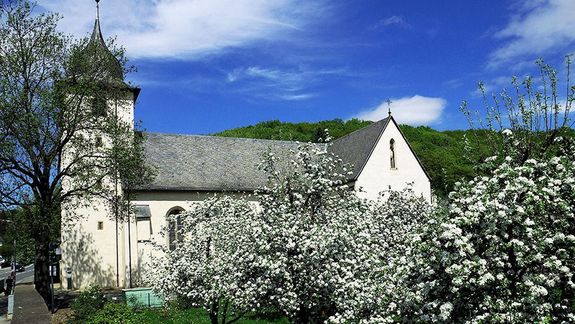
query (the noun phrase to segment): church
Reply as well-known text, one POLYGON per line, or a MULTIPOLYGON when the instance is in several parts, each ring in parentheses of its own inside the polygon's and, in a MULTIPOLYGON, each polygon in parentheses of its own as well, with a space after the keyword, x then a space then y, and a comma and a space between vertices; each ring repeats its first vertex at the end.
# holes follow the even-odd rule
MULTIPOLYGON (((198 202, 214 195, 221 194, 250 199, 250 194, 266 184, 266 175, 257 167, 265 153, 271 151, 281 156, 298 147, 297 142, 178 134, 145 133, 144 149, 146 161, 156 169, 156 175, 152 182, 142 187, 119 189, 131 191, 134 214, 125 221, 111 218, 108 210, 94 206, 76 208, 73 212, 81 216, 78 221, 62 227, 61 240, 62 253, 61 272, 71 274, 74 289, 82 289, 92 285, 128 288, 140 285, 146 274, 145 264, 156 254, 154 244, 171 246, 176 238, 174 233, 165 229, 171 228, 166 216, 181 213, 189 209, 191 202, 198 202)), ((430 178, 391 115, 388 117, 340 138, 328 144, 316 144, 323 150, 336 155, 353 168, 348 180, 350 185, 361 198, 374 199, 384 190, 401 190, 410 184, 416 194, 431 202, 430 178)), ((124 120, 133 125, 134 107, 140 88, 126 88, 126 99, 113 103, 124 120)), ((97 16, 89 45, 107 50, 97 16)), ((109 71, 113 76, 123 83, 123 75, 117 71, 109 71)), ((62 206, 63 225, 71 211, 62 206)))

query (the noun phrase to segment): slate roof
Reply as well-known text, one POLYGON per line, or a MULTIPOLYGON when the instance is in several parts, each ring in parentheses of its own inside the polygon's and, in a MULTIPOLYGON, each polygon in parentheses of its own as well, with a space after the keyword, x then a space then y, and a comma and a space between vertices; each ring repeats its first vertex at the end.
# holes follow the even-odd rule
MULTIPOLYGON (((261 162, 265 153, 271 150, 274 154, 285 155, 291 150, 297 150, 298 142, 194 135, 184 135, 153 133, 146 133, 146 138, 144 146, 147 162, 156 167, 157 174, 152 183, 142 188, 133 188, 138 191, 159 190, 184 191, 252 191, 266 184, 266 174, 257 167, 261 162)), ((386 118, 338 139, 331 143, 327 150, 337 155, 346 163, 353 165, 353 174, 349 177, 350 182, 356 180, 370 156, 381 135, 391 119, 386 118)), ((315 144, 323 146, 326 144, 315 144)))
POLYGON ((291 149, 297 149, 297 142, 236 138, 208 136, 147 133, 144 146, 147 162, 156 167, 157 174, 152 183, 143 188, 136 188, 136 190, 167 190, 230 191, 252 191, 266 184, 266 174, 257 168, 264 156, 270 150, 276 154, 284 154, 291 149))
POLYGON ((350 178, 351 181, 355 181, 358 177, 370 156, 381 135, 385 129, 390 119, 389 118, 385 118, 333 141, 330 147, 328 147, 328 151, 336 155, 343 160, 344 163, 352 164, 353 168, 353 172, 350 178))

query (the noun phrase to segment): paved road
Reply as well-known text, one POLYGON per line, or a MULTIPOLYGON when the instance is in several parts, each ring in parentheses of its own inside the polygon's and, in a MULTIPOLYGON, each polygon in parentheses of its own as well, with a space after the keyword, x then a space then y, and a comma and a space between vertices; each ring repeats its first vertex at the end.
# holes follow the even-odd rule
POLYGON ((30 265, 25 267, 26 270, 24 272, 20 272, 16 274, 16 284, 25 283, 32 283, 34 280, 34 265, 30 265))
MULTIPOLYGON (((34 265, 32 264, 25 267, 25 271, 23 272, 17 272, 16 275, 16 282, 17 284, 22 283, 29 283, 33 282, 34 272, 34 265)), ((9 268, 4 268, 0 269, 0 280, 4 280, 11 270, 11 268, 7 267, 9 268)))
MULTIPOLYGON (((25 272, 16 272, 16 283, 19 284, 32 283, 34 278, 34 265, 29 265, 25 267, 25 272)), ((0 324, 9 323, 9 321, 6 321, 7 301, 8 297, 1 293, 0 296, 0 324)), ((10 268, 2 268, 0 271, 0 283, 4 283, 4 279, 11 270, 10 268)))

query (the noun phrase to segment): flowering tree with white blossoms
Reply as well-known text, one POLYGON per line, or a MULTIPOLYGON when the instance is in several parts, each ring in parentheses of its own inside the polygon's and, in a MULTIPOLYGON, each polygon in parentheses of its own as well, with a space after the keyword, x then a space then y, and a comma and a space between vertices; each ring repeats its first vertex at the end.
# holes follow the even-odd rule
POLYGON ((449 213, 440 214, 430 222, 421 235, 418 258, 414 259, 412 266, 415 271, 410 279, 415 291, 409 298, 417 306, 404 315, 424 320, 517 323, 521 322, 544 321, 558 322, 575 320, 573 308, 575 288, 574 280, 575 260, 575 164, 572 159, 556 157, 547 162, 529 160, 523 165, 519 166, 506 162, 496 167, 492 177, 480 177, 466 184, 460 185, 452 195, 449 213))
MULTIPOLYGON (((543 86, 535 87, 529 77, 523 83, 523 88, 514 80, 515 98, 505 93, 501 97, 508 114, 509 129, 503 129, 498 137, 501 142, 494 146, 496 156, 491 157, 481 166, 485 174, 467 183, 459 184, 450 195, 450 205, 446 211, 437 210, 417 235, 408 265, 413 271, 404 278, 403 286, 413 287, 399 299, 402 317, 410 320, 449 322, 486 322, 513 323, 536 322, 575 322, 575 147, 568 128, 570 107, 575 98, 575 87, 569 83, 564 104, 559 103, 555 70, 541 64, 543 86)), ((492 125, 504 122, 497 99, 495 105, 488 108, 488 124, 493 132, 492 125)))
POLYGON ((164 257, 156 260, 153 265, 150 284, 164 296, 177 297, 192 306, 204 307, 208 312, 212 323, 233 323, 255 306, 262 288, 251 271, 254 257, 250 250, 253 245, 254 232, 258 227, 253 206, 244 200, 224 196, 211 198, 192 205, 189 211, 172 217, 178 217, 181 227, 177 229, 178 242, 175 249, 163 246, 157 247, 163 250, 164 257))
POLYGON ((262 166, 269 176, 269 186, 258 193, 261 211, 258 215, 261 227, 256 239, 255 251, 256 256, 255 265, 262 268, 262 280, 268 283, 269 291, 266 299, 288 316, 293 323, 322 322, 336 314, 353 294, 357 304, 354 309, 369 309, 375 307, 373 296, 368 290, 365 280, 369 279, 369 272, 381 263, 379 243, 371 233, 370 222, 370 207, 368 203, 358 198, 347 184, 347 169, 338 159, 312 144, 300 145, 298 152, 292 152, 293 158, 287 166, 280 162, 280 157, 270 154, 262 166))
POLYGON ((395 277, 387 272, 402 253, 403 242, 408 228, 426 214, 429 205, 409 192, 390 194, 388 199, 375 202, 359 199, 353 189, 348 186, 347 173, 349 169, 336 157, 312 145, 302 145, 295 154, 288 171, 278 171, 281 166, 276 156, 270 155, 263 165, 269 176, 269 186, 259 193, 261 227, 256 246, 257 263, 268 270, 261 272, 271 288, 266 298, 277 308, 281 310, 295 323, 310 323, 327 321, 344 322, 373 319, 380 314, 387 314, 381 308, 387 308, 390 300, 388 291, 393 288, 395 277))
POLYGON ((359 312, 355 307, 357 302, 353 295, 347 296, 341 303, 348 307, 342 307, 345 311, 331 318, 334 322, 389 323, 400 321, 405 319, 401 312, 400 303, 412 290, 405 278, 414 271, 409 262, 413 256, 413 247, 414 233, 419 233, 426 224, 432 212, 437 206, 428 204, 424 199, 415 195, 409 186, 401 191, 395 191, 383 192, 379 200, 373 203, 370 222, 372 234, 379 244, 378 249, 380 261, 371 271, 370 281, 364 283, 371 288, 372 297, 378 306, 368 312, 359 312))

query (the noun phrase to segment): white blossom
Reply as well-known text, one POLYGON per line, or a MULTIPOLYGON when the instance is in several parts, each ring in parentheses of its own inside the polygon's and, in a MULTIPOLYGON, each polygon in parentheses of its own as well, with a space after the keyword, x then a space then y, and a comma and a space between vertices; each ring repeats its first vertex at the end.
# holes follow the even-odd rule
POLYGON ((575 211, 575 168, 571 157, 553 157, 547 161, 531 159, 520 165, 515 160, 507 158, 499 165, 495 165, 490 177, 478 177, 466 184, 461 184, 450 196, 450 208, 444 211, 438 210, 417 235, 419 243, 413 251, 409 263, 411 271, 406 277, 403 286, 407 289, 398 305, 403 317, 423 321, 482 322, 570 322, 574 312, 572 297, 575 293, 572 281, 575 264, 575 243, 573 239, 573 227, 575 211), (453 305, 451 309, 444 305, 453 305))

